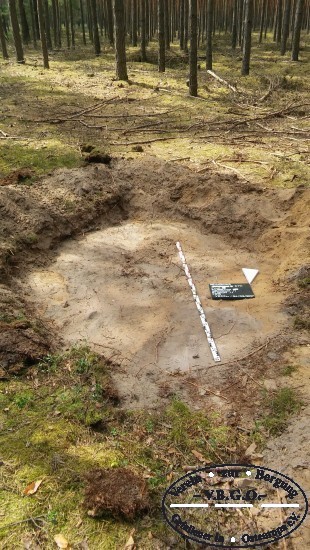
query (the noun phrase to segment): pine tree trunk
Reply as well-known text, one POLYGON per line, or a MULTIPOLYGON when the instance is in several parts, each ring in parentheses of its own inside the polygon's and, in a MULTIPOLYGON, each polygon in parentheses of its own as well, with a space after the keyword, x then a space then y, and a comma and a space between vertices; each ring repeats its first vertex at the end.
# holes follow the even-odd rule
POLYGON ((141 58, 144 63, 147 59, 146 54, 146 41, 147 43, 146 36, 146 0, 141 0, 140 6, 141 26, 141 58))
POLYGON ((1 15, 0 16, 0 38, 2 51, 3 59, 9 59, 9 57, 7 49, 6 40, 3 25, 3 21, 1 15))
POLYGON ((124 0, 114 0, 114 24, 115 44, 116 66, 116 79, 121 80, 127 81, 128 79, 127 71, 126 54, 126 49, 125 40, 126 34, 125 23, 125 19, 124 0))
POLYGON ((185 11, 185 0, 180 0, 180 10, 179 27, 179 31, 180 49, 183 50, 184 50, 184 31, 185 11))
POLYGON ((165 32, 164 9, 164 0, 158 0, 158 40, 159 44, 158 59, 158 68, 159 72, 165 72, 165 32))
POLYGON ((262 43, 262 39, 264 27, 266 14, 266 0, 263 0, 261 12, 260 31, 258 43, 260 44, 262 43))
POLYGON ((287 40, 289 36, 290 19, 291 13, 291 0, 285 0, 285 7, 283 19, 282 39, 281 42, 281 56, 285 55, 287 47, 287 40))
POLYGON ((231 41, 232 49, 234 50, 236 49, 237 41, 237 27, 238 7, 238 0, 234 0, 233 10, 232 27, 232 36, 231 41))
POLYGON ((253 8, 253 0, 245 0, 245 9, 244 32, 243 56, 241 75, 248 75, 250 70, 251 41, 252 30, 253 8))
POLYGON ((29 43, 30 37, 28 22, 27 20, 26 13, 23 0, 18 0, 20 17, 22 36, 23 43, 27 45, 29 43))
POLYGON ((15 0, 9 0, 9 5, 11 22, 16 53, 17 62, 21 64, 25 64, 23 49, 18 20, 15 0))
POLYGON ((191 96, 197 97, 198 93, 197 65, 197 0, 190 0, 190 45, 189 64, 190 68, 189 87, 189 92, 191 96))
POLYGON ((45 29, 45 25, 43 8, 43 4, 42 0, 37 0, 37 6, 39 23, 40 35, 42 51, 43 55, 44 67, 45 69, 49 69, 49 65, 48 52, 46 34, 45 29))
POLYGON ((206 52, 206 66, 207 70, 212 70, 212 45, 213 23, 213 0, 207 0, 207 15, 206 36, 207 47, 206 52))
POLYGON ((164 15, 165 35, 165 46, 168 51, 170 48, 170 37, 169 18, 169 7, 168 0, 164 0, 164 15))
POLYGON ((98 56, 100 55, 101 49, 99 33, 98 26, 98 22, 97 9, 96 0, 91 0, 91 5, 92 25, 95 55, 98 56))
POLYGON ((52 0, 52 24, 53 32, 54 46, 57 47, 57 17, 56 4, 55 0, 52 0))
POLYGON ((292 58, 291 56, 292 61, 298 61, 299 52, 300 46, 300 37, 302 21, 304 5, 304 0, 297 0, 296 7, 294 23, 294 27, 292 45, 292 58))
POLYGON ((137 29, 137 0, 132 0, 131 8, 132 8, 131 14, 132 16, 132 44, 135 48, 137 45, 138 38, 137 29))
POLYGON ((107 17, 108 35, 110 44, 113 45, 114 43, 114 24, 113 17, 112 0, 106 0, 107 13, 107 17))
POLYGON ((70 20, 71 36, 72 48, 75 49, 75 33, 74 24, 73 5, 72 0, 69 0, 69 14, 70 20))
POLYGON ((276 41, 279 45, 281 43, 283 15, 283 4, 282 0, 278 0, 278 16, 276 32, 276 41))
POLYGON ((185 4, 184 2, 184 49, 185 53, 188 53, 188 46, 189 22, 189 0, 184 0, 185 4))
POLYGON ((83 4, 83 0, 80 0, 80 4, 81 22, 82 30, 83 40, 83 44, 86 45, 86 40, 85 27, 84 10, 83 4))
POLYGON ((45 29, 47 44, 48 49, 52 49, 52 42, 50 30, 50 26, 49 7, 48 0, 44 0, 43 6, 44 8, 44 17, 45 29))
POLYGON ((33 0, 29 0, 29 4, 31 16, 31 20, 32 34, 33 45, 36 50, 37 47, 37 32, 36 27, 35 12, 34 7, 33 0))

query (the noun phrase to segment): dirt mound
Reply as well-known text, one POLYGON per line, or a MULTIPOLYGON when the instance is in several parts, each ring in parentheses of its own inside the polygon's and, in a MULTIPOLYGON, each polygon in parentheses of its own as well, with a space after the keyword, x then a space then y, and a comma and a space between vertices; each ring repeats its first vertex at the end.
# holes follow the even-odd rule
POLYGON ((86 477, 88 484, 86 488, 84 506, 88 511, 88 515, 95 517, 100 517, 106 515, 111 515, 117 518, 122 517, 131 521, 149 508, 149 499, 146 481, 128 468, 114 468, 112 469, 98 469, 90 471, 86 477))

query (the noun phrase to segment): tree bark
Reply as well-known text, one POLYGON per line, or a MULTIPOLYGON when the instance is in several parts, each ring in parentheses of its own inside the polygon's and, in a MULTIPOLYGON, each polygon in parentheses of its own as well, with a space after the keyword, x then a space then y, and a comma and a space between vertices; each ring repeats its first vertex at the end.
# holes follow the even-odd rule
POLYGON ((15 0, 9 0, 9 6, 12 29, 15 47, 16 53, 17 62, 21 64, 25 64, 23 49, 18 20, 15 0))
POLYGON ((245 9, 244 32, 243 55, 242 67, 241 74, 244 75, 248 75, 250 70, 251 41, 252 30, 253 8, 253 0, 245 0, 245 9))
POLYGON ((33 45, 36 50, 37 47, 37 31, 36 26, 35 13, 33 0, 29 0, 29 4, 31 16, 31 20, 32 34, 33 45))
POLYGON ((114 26, 113 17, 112 0, 106 0, 107 12, 107 17, 108 35, 110 44, 113 45, 114 43, 114 26))
POLYGON ((2 17, 0 15, 0 38, 2 51, 3 59, 9 59, 9 57, 7 49, 6 40, 3 25, 2 17))
POLYGON ((189 0, 184 0, 184 49, 185 53, 188 53, 188 45, 189 25, 189 0))
POLYGON ((92 21, 93 33, 94 47, 95 55, 98 56, 100 55, 101 49, 99 33, 98 26, 98 22, 97 9, 96 0, 91 0, 91 7, 92 21))
POLYGON ((158 0, 158 40, 159 44, 158 61, 158 68, 159 72, 165 72, 165 39, 164 16, 164 0, 158 0))
POLYGON ((278 17, 276 31, 276 41, 279 45, 281 42, 282 33, 283 13, 283 4, 282 0, 278 0, 278 17))
POLYGON ((47 44, 48 49, 52 49, 52 42, 50 29, 50 25, 49 8, 48 0, 44 0, 43 7, 44 17, 45 29, 47 44))
POLYGON ((18 0, 20 17, 22 36, 23 43, 27 45, 29 43, 30 37, 28 22, 27 20, 26 13, 23 0, 18 0))
POLYGON ((233 10, 232 27, 232 37, 231 41, 232 49, 234 50, 236 49, 237 41, 237 27, 238 7, 238 0, 234 0, 233 10))
POLYGON ((114 12, 115 44, 116 66, 116 79, 121 80, 127 81, 128 79, 126 58, 125 35, 126 37, 125 22, 124 0, 114 0, 114 12))
POLYGON ((291 0, 285 0, 285 7, 283 19, 282 39, 281 42, 281 56, 285 55, 287 47, 287 41, 289 34, 290 21, 291 11, 291 0))
POLYGON ((45 29, 45 25, 43 8, 43 4, 42 0, 37 0, 37 5, 39 24, 40 34, 41 44, 43 56, 44 68, 49 69, 48 49, 45 29))
POLYGON ((146 0, 141 0, 140 5, 141 28, 141 59, 144 63, 147 59, 146 52, 146 41, 147 43, 146 34, 146 0))
POLYGON ((85 26, 84 11, 83 4, 83 0, 80 0, 80 4, 81 22, 82 30, 83 40, 83 44, 86 45, 86 39, 85 26))
POLYGON ((132 0, 131 6, 132 8, 132 13, 131 11, 132 19, 132 44, 135 48, 137 45, 138 40, 137 23, 137 0, 132 0))
POLYGON ((206 40, 207 44, 206 53, 206 67, 208 70, 212 70, 212 45, 213 23, 213 0, 207 0, 207 13, 206 36, 206 40))
POLYGON ((197 0, 190 0, 190 45, 189 64, 190 68, 189 87, 189 92, 191 96, 197 97, 198 93, 197 65, 197 0))
POLYGON ((169 12, 169 7, 168 0, 164 0, 164 16, 165 36, 165 46, 168 51, 170 48, 170 39, 169 12))
POLYGON ((73 9, 73 5, 72 0, 69 0, 69 14, 71 33, 71 38, 72 48, 75 49, 75 35, 74 20, 73 9))
POLYGON ((291 57, 292 61, 298 61, 299 52, 300 46, 300 37, 302 21, 304 5, 304 0, 297 0, 296 7, 294 23, 294 27, 292 45, 292 55, 291 57))

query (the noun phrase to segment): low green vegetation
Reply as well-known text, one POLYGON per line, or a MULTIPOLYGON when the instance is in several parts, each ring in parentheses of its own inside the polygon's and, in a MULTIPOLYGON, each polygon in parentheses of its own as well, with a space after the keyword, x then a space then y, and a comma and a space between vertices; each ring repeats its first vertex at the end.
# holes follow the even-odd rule
POLYGON ((273 394, 265 396, 266 405, 269 410, 268 414, 263 419, 261 423, 270 435, 277 435, 283 431, 287 425, 288 420, 291 415, 299 411, 302 405, 302 402, 295 392, 295 390, 289 387, 283 387, 273 394))

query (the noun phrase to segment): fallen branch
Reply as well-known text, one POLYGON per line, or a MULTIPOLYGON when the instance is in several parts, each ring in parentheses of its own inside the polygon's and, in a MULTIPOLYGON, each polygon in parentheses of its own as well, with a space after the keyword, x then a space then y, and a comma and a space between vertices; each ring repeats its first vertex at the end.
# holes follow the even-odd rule
POLYGON ((15 526, 23 523, 32 522, 37 526, 36 521, 40 521, 46 523, 42 518, 45 516, 38 516, 36 517, 30 517, 23 520, 18 521, 9 523, 2 526, 0 526, 0 529, 5 529, 9 527, 15 526))
POLYGON ((128 146, 132 145, 143 144, 153 143, 153 142, 170 140, 175 139, 177 139, 177 137, 159 137, 161 138, 157 138, 149 140, 141 141, 142 140, 131 142, 111 142, 111 145, 119 145, 124 146, 128 145, 128 146))
POLYGON ((223 79, 217 75, 211 70, 207 70, 207 73, 213 77, 215 79, 226 86, 235 93, 238 93, 238 90, 233 86, 223 79))

